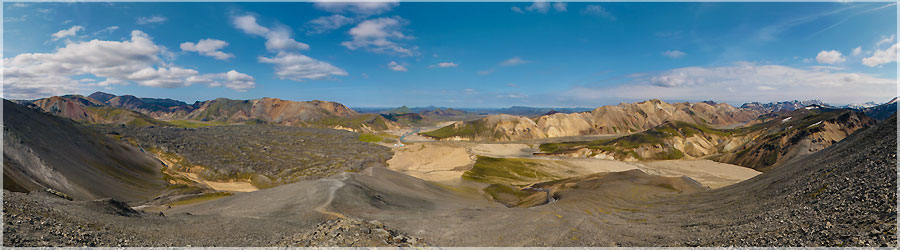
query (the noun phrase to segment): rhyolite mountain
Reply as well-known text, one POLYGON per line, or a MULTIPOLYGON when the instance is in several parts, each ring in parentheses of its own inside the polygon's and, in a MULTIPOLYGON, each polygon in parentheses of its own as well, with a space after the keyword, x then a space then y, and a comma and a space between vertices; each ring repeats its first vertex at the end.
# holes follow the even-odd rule
POLYGON ((780 102, 774 102, 766 103, 752 102, 743 104, 740 108, 746 109, 750 109, 759 111, 765 113, 779 112, 786 111, 791 111, 804 108, 812 105, 827 106, 823 101, 813 99, 815 100, 811 100, 801 101, 797 100, 780 102))
POLYGON ((667 121, 649 130, 613 139, 577 142, 549 143, 540 145, 543 155, 599 158, 629 161, 646 160, 694 159, 705 158, 765 171, 800 157, 822 150, 843 139, 858 130, 874 125, 876 121, 862 112, 849 109, 816 108, 808 109, 804 108, 781 114, 763 115, 748 126, 731 129, 720 129, 679 121, 667 121))
POLYGON ((668 121, 680 121, 689 123, 716 126, 729 126, 754 120, 764 112, 755 110, 738 108, 723 103, 701 102, 667 103, 656 99, 647 101, 599 107, 590 112, 576 113, 554 113, 533 118, 503 114, 497 115, 490 115, 478 120, 456 123, 437 130, 424 133, 422 135, 442 140, 475 140, 502 141, 599 134, 623 134, 644 131, 668 121))
POLYGON ((238 123, 251 122, 310 127, 322 127, 344 129, 360 132, 366 132, 397 128, 398 124, 377 114, 360 114, 339 103, 324 101, 292 101, 273 98, 265 98, 249 100, 235 100, 224 98, 205 101, 198 101, 192 104, 170 99, 140 98, 130 95, 118 96, 106 93, 98 92, 86 97, 78 95, 57 96, 33 100, 19 100, 18 103, 33 107, 49 113, 84 122, 110 124, 164 125, 167 120, 178 120, 212 121, 226 123, 238 123), (141 122, 132 122, 137 119, 141 122))

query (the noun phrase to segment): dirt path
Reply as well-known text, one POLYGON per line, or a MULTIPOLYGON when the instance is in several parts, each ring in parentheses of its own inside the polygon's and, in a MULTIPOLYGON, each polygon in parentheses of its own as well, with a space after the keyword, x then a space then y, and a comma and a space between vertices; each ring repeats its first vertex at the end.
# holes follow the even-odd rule
POLYGON ((331 179, 322 179, 322 181, 326 181, 330 183, 328 194, 327 200, 313 210, 323 214, 330 215, 340 218, 346 218, 343 214, 335 212, 328 211, 326 207, 330 206, 333 201, 337 190, 345 185, 344 181, 346 181, 350 176, 346 173, 341 173, 341 180, 331 179))

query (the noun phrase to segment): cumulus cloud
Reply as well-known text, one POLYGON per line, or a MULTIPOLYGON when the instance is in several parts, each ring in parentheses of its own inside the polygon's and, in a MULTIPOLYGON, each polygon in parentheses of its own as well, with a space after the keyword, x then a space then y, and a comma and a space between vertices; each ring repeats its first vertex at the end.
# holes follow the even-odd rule
POLYGON ((429 67, 434 68, 438 67, 440 68, 444 68, 457 67, 458 65, 458 64, 451 62, 442 62, 435 65, 432 65, 429 67))
POLYGON ((140 25, 152 24, 161 23, 167 21, 167 18, 162 16, 154 15, 155 16, 145 17, 138 17, 136 23, 140 25))
POLYGON ((224 73, 209 74, 198 76, 193 76, 188 78, 188 82, 195 83, 203 83, 207 84, 211 87, 223 86, 239 92, 246 92, 247 90, 255 87, 255 80, 252 76, 232 70, 224 73))
POLYGON ((292 52, 279 52, 275 57, 265 57, 261 56, 258 58, 259 62, 273 64, 275 65, 275 73, 280 79, 284 79, 296 81, 303 81, 309 79, 321 79, 333 76, 348 76, 347 72, 326 62, 319 61, 301 54, 292 52))
POLYGON ((875 67, 884 64, 886 64, 897 61, 898 51, 898 46, 900 43, 896 43, 889 48, 882 50, 876 50, 874 54, 870 57, 863 58, 862 61, 863 64, 870 67, 875 67))
POLYGON ((291 38, 290 30, 284 27, 280 27, 271 29, 258 24, 255 16, 251 15, 237 16, 233 20, 235 27, 248 34, 265 37, 267 40, 265 44, 267 49, 271 51, 302 50, 310 49, 308 45, 297 41, 291 38))
POLYGON ((408 69, 402 65, 401 65, 394 61, 392 61, 388 64, 388 68, 394 71, 406 72, 408 69))
POLYGON ((353 37, 351 41, 342 42, 341 45, 351 50, 354 50, 362 48, 372 52, 378 53, 395 54, 406 56, 416 55, 415 48, 408 48, 403 46, 398 42, 413 38, 405 35, 401 32, 401 28, 407 24, 407 21, 399 17, 386 17, 363 21, 347 32, 353 37))
POLYGON ((673 69, 668 71, 633 75, 626 83, 613 88, 600 89, 587 87, 579 87, 571 90, 567 95, 579 101, 605 99, 613 100, 630 99, 637 100, 655 98, 675 100, 706 100, 712 98, 732 102, 737 105, 751 101, 777 101, 801 99, 818 99, 835 104, 858 103, 875 100, 889 99, 895 95, 897 90, 896 80, 876 77, 868 74, 834 71, 840 68, 799 68, 777 65, 759 65, 742 61, 731 66, 711 67, 690 67, 673 69))
MULTIPOLYGON (((210 75, 202 75, 196 70, 178 67, 163 60, 166 51, 164 47, 155 44, 147 34, 139 30, 131 31, 130 41, 111 41, 95 40, 78 43, 69 43, 51 53, 26 53, 3 59, 4 86, 4 97, 25 99, 72 93, 91 87, 135 83, 142 86, 172 88, 190 86, 193 82, 188 80, 193 77, 210 77, 210 75), (72 77, 90 75, 99 78, 106 78, 100 82, 84 82, 72 79, 72 77)), ((244 78, 242 82, 230 82, 227 78, 222 81, 228 84, 224 86, 239 89, 234 86, 254 86, 244 78)))
POLYGON ((585 7, 585 8, 581 13, 585 15, 590 15, 599 17, 612 21, 616 21, 616 17, 610 12, 601 6, 599 5, 589 5, 585 7))
POLYGON ((860 45, 859 47, 854 48, 852 51, 852 56, 857 56, 861 54, 862 53, 862 49, 860 45))
POLYGON ((365 16, 376 15, 387 12, 399 5, 398 1, 358 2, 334 2, 318 1, 314 3, 314 7, 321 10, 334 13, 352 13, 358 15, 365 16))
POLYGON ((823 50, 817 54, 816 59, 817 62, 825 64, 831 64, 840 63, 845 61, 845 58, 843 57, 841 52, 834 50, 829 51, 825 51, 823 50))
POLYGON ((203 39, 195 43, 189 42, 185 42, 180 44, 180 48, 184 51, 189 51, 196 52, 202 55, 212 57, 219 60, 226 60, 234 57, 234 54, 226 53, 219 50, 223 48, 229 44, 225 41, 213 39, 203 39))
POLYGON ((680 58, 686 55, 688 55, 687 54, 681 51, 675 50, 668 50, 664 52, 662 52, 662 55, 667 57, 675 59, 680 58))
POLYGON ((514 12, 518 13, 523 14, 524 12, 520 7, 515 6, 511 7, 512 8, 510 9, 514 12))
POLYGON ((518 65, 522 64, 529 63, 531 62, 529 61, 524 60, 519 57, 515 57, 508 59, 500 63, 501 66, 511 66, 518 65))
POLYGON ((77 32, 83 30, 83 27, 81 26, 76 25, 68 29, 61 30, 53 34, 51 34, 53 40, 55 41, 65 37, 76 36, 77 32))
POLYGON ((245 15, 243 16, 239 16, 234 18, 233 22, 236 27, 246 33, 265 37, 270 31, 269 29, 260 25, 256 21, 256 17, 251 15, 245 15))
POLYGON ((307 33, 312 34, 317 34, 326 33, 333 30, 337 29, 350 24, 354 23, 354 19, 337 14, 332 15, 320 17, 309 21, 307 25, 309 29, 307 33))
POLYGON ((241 16, 235 17, 233 21, 235 26, 246 33, 249 34, 265 37, 267 40, 265 44, 266 48, 271 51, 300 50, 305 50, 310 48, 306 43, 299 42, 291 38, 292 34, 289 28, 281 26, 273 28, 264 27, 258 24, 254 15, 245 15, 241 16))
POLYGON ((345 76, 349 74, 342 69, 325 62, 320 61, 299 53, 295 50, 305 50, 309 49, 309 45, 297 41, 291 38, 290 30, 284 27, 270 28, 265 27, 258 24, 255 16, 251 15, 236 16, 233 21, 235 27, 248 34, 264 37, 267 39, 265 45, 268 50, 276 53, 276 55, 271 57, 261 56, 258 57, 259 62, 264 63, 273 64, 276 76, 282 79, 297 81, 323 79, 333 76, 345 76))

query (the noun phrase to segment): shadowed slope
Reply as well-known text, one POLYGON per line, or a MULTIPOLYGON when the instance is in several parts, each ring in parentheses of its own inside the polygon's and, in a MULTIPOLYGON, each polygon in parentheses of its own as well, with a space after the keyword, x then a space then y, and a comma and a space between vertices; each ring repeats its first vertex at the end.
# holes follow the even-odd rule
POLYGON ((139 149, 121 143, 106 136, 97 133, 68 119, 57 117, 4 100, 3 107, 4 138, 3 136, 4 176, 4 188, 19 191, 41 190, 49 187, 60 191, 76 199, 95 199, 109 197, 127 201, 135 201, 152 197, 164 188, 159 162, 145 154, 139 149))

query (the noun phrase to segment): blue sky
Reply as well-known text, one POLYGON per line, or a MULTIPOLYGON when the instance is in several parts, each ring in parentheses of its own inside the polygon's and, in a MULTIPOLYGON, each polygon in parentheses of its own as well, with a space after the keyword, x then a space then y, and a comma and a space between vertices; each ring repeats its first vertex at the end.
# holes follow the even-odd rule
POLYGON ((359 4, 353 3, 3 3, 4 98, 25 99, 72 93, 89 94, 95 91, 179 99, 190 102, 221 97, 244 99, 271 97, 293 100, 330 100, 353 106, 401 106, 503 107, 515 105, 565 107, 589 107, 658 98, 669 101, 713 100, 737 105, 751 101, 767 102, 800 99, 819 99, 834 104, 886 101, 897 94, 897 7, 895 3, 566 3, 551 2, 475 3, 436 3, 396 2, 359 4))

